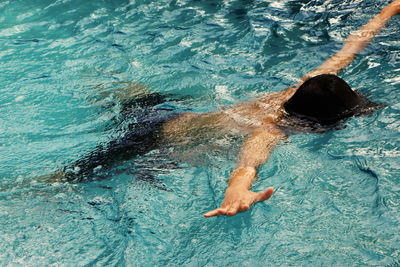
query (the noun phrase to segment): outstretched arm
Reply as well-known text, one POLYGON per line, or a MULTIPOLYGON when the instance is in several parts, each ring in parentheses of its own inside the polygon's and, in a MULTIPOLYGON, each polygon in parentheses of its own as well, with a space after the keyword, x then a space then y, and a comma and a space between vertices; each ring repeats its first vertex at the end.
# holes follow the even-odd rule
POLYGON ((345 44, 341 50, 326 61, 315 70, 303 76, 298 86, 307 80, 321 74, 336 74, 349 65, 355 58, 370 42, 375 36, 386 24, 392 16, 400 12, 400 0, 395 0, 387 6, 376 16, 360 29, 347 38, 345 44))
POLYGON ((249 190, 256 176, 256 169, 262 164, 267 161, 274 147, 281 141, 285 139, 286 135, 279 129, 272 125, 263 126, 254 131, 245 141, 239 156, 239 162, 237 168, 233 170, 230 176, 225 194, 225 199, 220 207, 203 215, 206 217, 225 215, 232 216, 239 212, 248 210, 253 203, 269 199, 273 193, 273 188, 269 187, 266 191, 259 193, 253 192, 249 190))

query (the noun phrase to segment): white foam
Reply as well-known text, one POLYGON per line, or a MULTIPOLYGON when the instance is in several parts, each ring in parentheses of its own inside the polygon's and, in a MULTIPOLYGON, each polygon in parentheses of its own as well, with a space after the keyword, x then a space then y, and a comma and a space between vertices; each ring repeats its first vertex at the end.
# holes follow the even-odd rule
POLYGON ((16 103, 17 102, 20 102, 24 100, 25 98, 26 97, 21 95, 15 98, 16 103))

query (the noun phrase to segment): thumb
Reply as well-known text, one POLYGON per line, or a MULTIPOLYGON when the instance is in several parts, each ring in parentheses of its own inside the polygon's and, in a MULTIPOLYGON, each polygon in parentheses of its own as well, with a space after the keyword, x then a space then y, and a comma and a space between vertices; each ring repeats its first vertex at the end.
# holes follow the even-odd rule
POLYGON ((268 189, 267 187, 267 190, 261 193, 258 193, 255 198, 255 202, 265 201, 265 200, 269 199, 272 195, 274 191, 274 188, 273 187, 269 187, 268 189))

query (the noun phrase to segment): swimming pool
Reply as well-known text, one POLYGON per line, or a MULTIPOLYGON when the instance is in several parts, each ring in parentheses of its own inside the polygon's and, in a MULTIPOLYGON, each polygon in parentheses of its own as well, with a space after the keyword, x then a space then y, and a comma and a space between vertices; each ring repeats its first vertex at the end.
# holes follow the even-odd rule
POLYGON ((349 119, 345 129, 320 135, 294 135, 276 149, 268 163, 260 168, 254 191, 274 186, 277 190, 270 200, 252 207, 250 211, 236 216, 204 219, 201 214, 221 204, 229 173, 234 165, 240 141, 228 136, 194 144, 180 161, 162 157, 159 150, 120 163, 106 180, 71 184, 45 183, 36 178, 55 172, 108 139, 113 132, 112 118, 118 113, 118 95, 144 87, 150 91, 179 96, 178 108, 190 107, 197 112, 209 111, 269 92, 285 89, 340 48, 348 34, 364 24, 389 1, 172 1, 79 1, 75 0, 41 1, 21 1, 0 2, 0 228, 0 264, 35 266, 55 265, 78 266, 88 265, 141 266, 153 265, 190 266, 290 266, 398 266, 400 262, 400 161, 399 157, 400 79, 399 16, 394 17, 366 50, 340 76, 371 99, 388 106, 370 116, 349 119))

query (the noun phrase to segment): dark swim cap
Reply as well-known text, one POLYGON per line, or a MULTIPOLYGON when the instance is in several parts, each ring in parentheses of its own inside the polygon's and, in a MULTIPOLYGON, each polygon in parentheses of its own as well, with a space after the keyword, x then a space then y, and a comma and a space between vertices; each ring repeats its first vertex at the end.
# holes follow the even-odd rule
POLYGON ((284 108, 287 113, 304 119, 324 125, 335 123, 344 118, 356 115, 361 115, 363 110, 365 110, 375 106, 374 111, 379 106, 369 101, 361 94, 352 90, 348 84, 342 79, 335 75, 329 74, 323 74, 312 78, 303 83, 292 97, 284 104, 284 108))

